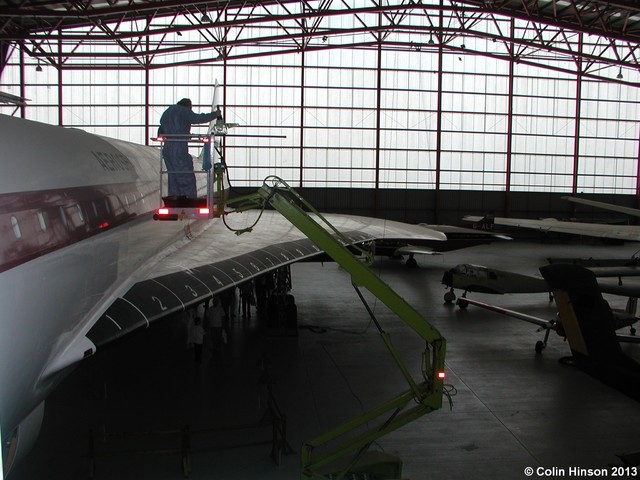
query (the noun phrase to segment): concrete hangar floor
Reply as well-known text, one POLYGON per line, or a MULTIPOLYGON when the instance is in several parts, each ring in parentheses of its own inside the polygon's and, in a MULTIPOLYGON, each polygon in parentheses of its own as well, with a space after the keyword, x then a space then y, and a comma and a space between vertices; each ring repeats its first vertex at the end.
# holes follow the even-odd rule
MULTIPOLYGON (((311 439, 407 389, 345 273, 334 263, 305 263, 292 266, 293 290, 298 310, 298 336, 265 335, 253 312, 251 319, 233 318, 228 345, 204 351, 202 364, 194 363, 192 350, 187 349, 183 320, 167 321, 120 342, 83 363, 58 388, 47 402, 42 433, 33 451, 11 475, 12 480, 55 479, 183 479, 181 447, 186 440, 190 449, 190 479, 299 479, 301 441, 311 439), (260 422, 267 410, 269 388, 287 422, 287 441, 293 453, 283 453, 278 466, 271 458, 272 424, 260 422)), ((533 477, 567 478, 570 467, 597 468, 623 464, 617 456, 640 451, 640 404, 573 367, 560 364, 558 359, 569 354, 568 346, 552 332, 546 351, 536 356, 533 346, 542 336, 533 325, 472 307, 464 311, 443 302, 444 287, 440 282, 444 271, 459 263, 476 263, 533 275, 551 257, 629 258, 639 247, 633 244, 619 246, 501 242, 419 259, 420 269, 407 269, 402 262, 380 257, 374 266, 379 275, 440 330, 447 340, 446 381, 457 389, 451 410, 448 404, 376 442, 371 448, 402 457, 404 479, 525 478, 526 466, 534 469, 533 477)), ((371 305, 410 368, 418 372, 423 342, 380 304, 372 301, 371 305)), ((474 298, 548 319, 555 317, 555 307, 544 294, 494 296, 474 294, 474 298)), ((640 360, 640 345, 626 345, 625 352, 640 360)), ((623 307, 626 299, 607 297, 613 307, 623 307)))

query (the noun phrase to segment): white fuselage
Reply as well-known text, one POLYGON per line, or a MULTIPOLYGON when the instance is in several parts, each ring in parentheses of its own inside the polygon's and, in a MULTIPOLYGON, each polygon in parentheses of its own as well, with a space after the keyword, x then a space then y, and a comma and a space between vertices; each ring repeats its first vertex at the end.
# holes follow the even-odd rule
POLYGON ((131 274, 177 236, 182 228, 175 222, 167 223, 150 221, 152 211, 159 206, 160 154, 158 148, 144 147, 92 135, 78 129, 66 129, 0 115, 0 133, 3 174, 0 178, 0 415, 5 461, 20 424, 41 403, 65 372, 66 367, 96 350, 83 335, 112 297, 130 281, 131 274))
POLYGON ((495 294, 518 293, 529 293, 548 292, 549 288, 545 280, 541 278, 537 277, 499 270, 480 265, 464 264, 458 264, 444 274, 442 283, 449 287, 461 289, 471 292, 477 292, 495 294))

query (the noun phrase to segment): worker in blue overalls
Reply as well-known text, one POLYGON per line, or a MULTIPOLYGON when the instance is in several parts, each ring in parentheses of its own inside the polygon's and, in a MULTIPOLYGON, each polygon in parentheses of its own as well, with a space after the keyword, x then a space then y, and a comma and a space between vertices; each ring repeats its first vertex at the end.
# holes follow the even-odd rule
POLYGON ((195 176, 193 173, 188 173, 193 171, 193 162, 188 150, 188 137, 192 124, 206 123, 216 119, 222 120, 220 109, 207 113, 196 114, 192 110, 192 101, 186 97, 176 104, 171 106, 162 114, 158 131, 158 137, 166 137, 163 145, 162 156, 169 173, 168 182, 168 196, 184 196, 193 198, 197 196, 195 176), (181 135, 184 137, 172 139, 165 136, 181 135), (186 172, 186 173, 170 173, 172 172, 186 172))

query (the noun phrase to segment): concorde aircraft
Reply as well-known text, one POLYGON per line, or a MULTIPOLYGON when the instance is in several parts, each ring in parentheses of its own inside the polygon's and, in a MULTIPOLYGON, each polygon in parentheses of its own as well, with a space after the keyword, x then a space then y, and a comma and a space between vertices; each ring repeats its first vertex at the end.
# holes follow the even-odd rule
MULTIPOLYGON (((320 254, 320 250, 277 212, 266 210, 250 234, 235 236, 219 218, 170 222, 152 221, 153 212, 160 206, 160 156, 158 148, 140 146, 71 129, 0 115, 0 138, 3 173, 0 179, 0 410, 4 474, 27 452, 37 437, 43 416, 46 397, 73 367, 111 341, 169 315, 190 308, 216 294, 266 272, 320 254)), ((327 219, 353 243, 385 238, 446 239, 443 234, 420 227, 364 217, 329 215, 327 219)), ((256 212, 227 214, 226 223, 240 230, 256 222, 256 212)))

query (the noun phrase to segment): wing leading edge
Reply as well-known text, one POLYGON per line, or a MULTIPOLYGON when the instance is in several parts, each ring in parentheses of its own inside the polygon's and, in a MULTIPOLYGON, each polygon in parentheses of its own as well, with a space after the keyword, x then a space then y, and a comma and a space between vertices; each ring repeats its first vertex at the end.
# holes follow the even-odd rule
MULTIPOLYGON (((553 232, 587 236, 602 238, 608 238, 629 241, 640 241, 640 227, 633 225, 621 225, 599 224, 578 222, 562 221, 551 218, 538 220, 495 217, 495 224, 500 225, 538 230, 542 232, 553 232)), ((482 217, 474 216, 464 216, 463 221, 475 221, 482 217)))
MULTIPOLYGON (((87 336, 98 348, 138 328, 147 326, 153 322, 174 313, 182 311, 223 291, 279 267, 318 255, 322 251, 309 240, 302 239, 261 248, 249 253, 146 280, 136 283, 122 296, 117 298, 88 333, 87 336)), ((351 232, 347 234, 354 242, 368 240, 357 232, 351 232)))
MULTIPOLYGON (((183 311, 225 290, 283 266, 320 255, 322 250, 305 237, 277 212, 265 211, 263 217, 251 233, 235 236, 223 226, 221 221, 215 222, 196 238, 169 254, 149 270, 129 288, 116 298, 87 333, 86 337, 98 348, 135 330, 174 313, 183 311)), ((348 240, 348 244, 356 244, 387 238, 445 240, 444 235, 421 227, 389 221, 364 217, 333 215, 324 215, 348 240)), ((249 222, 253 219, 245 213, 242 222, 249 222)))

